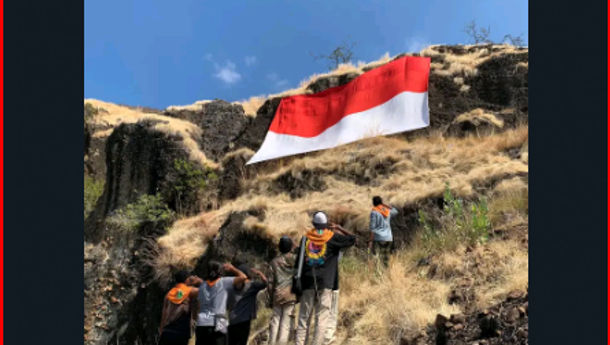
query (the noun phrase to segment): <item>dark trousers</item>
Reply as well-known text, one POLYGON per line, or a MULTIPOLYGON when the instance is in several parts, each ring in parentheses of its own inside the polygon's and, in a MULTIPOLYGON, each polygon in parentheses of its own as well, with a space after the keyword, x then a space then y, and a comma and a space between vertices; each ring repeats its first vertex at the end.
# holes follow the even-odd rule
POLYGON ((215 331, 213 326, 197 326, 196 329, 196 345, 227 345, 227 335, 223 333, 215 331))
POLYGON ((373 254, 374 254, 379 257, 379 258, 383 263, 386 266, 388 266, 389 260, 389 258, 393 250, 393 242, 391 241, 375 241, 373 244, 373 254))
POLYGON ((228 335, 229 345, 246 345, 247 343, 250 331, 250 327, 251 321, 249 320, 247 321, 232 325, 229 325, 228 330, 228 335))
POLYGON ((191 336, 172 332, 163 331, 160 338, 158 345, 188 345, 188 342, 190 337, 191 336))

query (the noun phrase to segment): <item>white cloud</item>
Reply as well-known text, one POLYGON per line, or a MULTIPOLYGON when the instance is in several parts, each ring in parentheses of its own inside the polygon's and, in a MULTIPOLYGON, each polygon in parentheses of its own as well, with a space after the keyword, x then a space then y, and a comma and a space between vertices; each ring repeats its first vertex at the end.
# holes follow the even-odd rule
POLYGON ((250 66, 256 63, 257 59, 256 56, 247 56, 244 58, 246 66, 250 66))
POLYGON ((227 84, 233 84, 241 80, 241 75, 237 72, 235 64, 228 60, 227 60, 224 66, 220 66, 217 64, 215 64, 216 74, 215 72, 214 76, 222 81, 227 84))
POLYGON ((411 37, 411 38, 407 40, 406 44, 407 48, 407 52, 412 53, 418 53, 424 48, 430 45, 431 45, 431 43, 425 39, 420 37, 411 37))
POLYGON ((276 73, 272 72, 272 73, 267 74, 267 79, 273 84, 275 88, 282 88, 287 86, 289 82, 285 79, 281 79, 276 73))

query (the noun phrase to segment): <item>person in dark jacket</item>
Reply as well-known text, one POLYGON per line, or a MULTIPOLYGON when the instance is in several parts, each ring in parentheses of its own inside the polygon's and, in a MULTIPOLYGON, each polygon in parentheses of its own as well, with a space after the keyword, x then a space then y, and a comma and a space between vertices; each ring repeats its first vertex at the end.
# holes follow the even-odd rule
POLYGON ((292 327, 292 318, 296 302, 296 296, 291 290, 293 277, 295 269, 296 255, 292 252, 293 248, 293 243, 291 237, 283 236, 279 242, 279 248, 280 254, 272 260, 270 265, 272 273, 269 286, 273 311, 273 314, 270 321, 269 340, 269 345, 286 345, 288 341, 290 332, 292 327))
POLYGON ((247 279, 241 289, 233 289, 229 295, 229 308, 228 345, 246 345, 249 337, 251 321, 257 317, 257 296, 258 292, 266 288, 268 283, 266 276, 260 271, 245 264, 238 265, 238 270, 246 274, 247 279), (252 281, 253 275, 257 275, 262 281, 252 281))
POLYGON ((304 264, 301 276, 301 282, 303 291, 300 301, 300 307, 296 337, 296 345, 304 345, 308 331, 308 323, 311 313, 315 309, 316 330, 312 345, 322 345, 324 335, 330 321, 332 298, 332 290, 338 277, 338 258, 341 249, 350 247, 355 244, 356 237, 352 234, 336 224, 329 225, 327 215, 320 211, 314 214, 312 221, 314 228, 306 233, 304 264))

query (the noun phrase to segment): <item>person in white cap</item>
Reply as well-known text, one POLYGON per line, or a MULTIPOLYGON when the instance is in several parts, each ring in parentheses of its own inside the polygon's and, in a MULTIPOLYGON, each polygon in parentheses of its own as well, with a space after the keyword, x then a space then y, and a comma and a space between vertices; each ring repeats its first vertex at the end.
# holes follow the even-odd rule
POLYGON ((331 316, 332 290, 338 277, 338 266, 337 261, 341 249, 350 247, 355 244, 356 237, 338 225, 334 224, 329 225, 327 216, 324 212, 318 211, 313 216, 312 222, 314 227, 305 234, 304 249, 304 263, 302 268, 301 277, 302 294, 300 300, 300 308, 296 336, 296 345, 304 345, 308 331, 308 323, 311 313, 315 309, 316 330, 312 345, 322 345, 331 316))

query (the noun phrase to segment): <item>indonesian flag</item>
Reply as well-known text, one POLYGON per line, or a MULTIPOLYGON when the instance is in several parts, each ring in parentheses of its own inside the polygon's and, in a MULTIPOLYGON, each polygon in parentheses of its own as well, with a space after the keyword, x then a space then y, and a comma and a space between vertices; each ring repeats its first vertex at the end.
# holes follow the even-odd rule
POLYGON ((402 132, 429 126, 428 91, 428 83, 430 58, 405 56, 363 74, 346 84, 309 95, 299 95, 283 98, 280 103, 264 140, 260 148, 247 164, 263 161, 285 156, 331 148, 365 138, 402 132))

